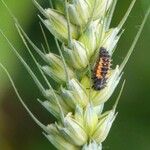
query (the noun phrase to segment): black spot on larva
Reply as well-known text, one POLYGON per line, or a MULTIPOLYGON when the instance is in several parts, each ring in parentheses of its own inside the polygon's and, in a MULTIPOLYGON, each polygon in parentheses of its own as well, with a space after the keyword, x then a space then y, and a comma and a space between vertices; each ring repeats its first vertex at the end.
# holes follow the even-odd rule
POLYGON ((108 78, 111 64, 111 58, 107 50, 103 47, 101 47, 99 53, 99 55, 96 62, 94 67, 92 79, 93 79, 93 89, 97 90, 101 90, 102 89, 105 87, 107 82, 106 82, 108 78))

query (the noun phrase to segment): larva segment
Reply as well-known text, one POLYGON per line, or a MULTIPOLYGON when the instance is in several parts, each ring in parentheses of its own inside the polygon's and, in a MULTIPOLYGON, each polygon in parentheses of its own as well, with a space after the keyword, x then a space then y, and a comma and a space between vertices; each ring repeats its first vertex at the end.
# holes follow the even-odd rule
POLYGON ((94 67, 93 75, 92 80, 93 78, 93 89, 97 90, 101 90, 102 89, 106 86, 106 82, 110 74, 111 58, 108 52, 105 48, 101 47, 99 52, 99 56, 94 67))

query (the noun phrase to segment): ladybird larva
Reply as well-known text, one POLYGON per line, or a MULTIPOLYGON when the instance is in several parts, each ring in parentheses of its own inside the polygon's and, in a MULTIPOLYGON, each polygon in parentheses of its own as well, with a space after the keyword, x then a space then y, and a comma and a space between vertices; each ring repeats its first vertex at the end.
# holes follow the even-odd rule
POLYGON ((102 89, 106 86, 106 82, 108 78, 110 73, 111 59, 111 58, 107 50, 103 47, 101 47, 99 53, 99 55, 95 64, 93 72, 93 78, 92 76, 93 82, 93 86, 92 86, 94 90, 98 90, 97 91, 102 89))

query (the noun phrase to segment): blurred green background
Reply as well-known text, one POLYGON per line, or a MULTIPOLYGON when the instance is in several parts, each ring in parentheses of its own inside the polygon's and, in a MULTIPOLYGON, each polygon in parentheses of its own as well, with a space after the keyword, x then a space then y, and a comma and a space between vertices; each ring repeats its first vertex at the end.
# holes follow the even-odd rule
MULTIPOLYGON (((126 79, 126 85, 119 104, 118 109, 119 114, 115 122, 107 139, 104 143, 104 149, 119 150, 150 150, 150 74, 150 61, 149 63, 150 55, 150 41, 149 43, 150 35, 150 17, 149 17, 141 36, 131 57, 124 71, 123 79, 126 79)), ((0 150, 42 150, 55 149, 44 137, 42 134, 42 130, 36 125, 19 102, 7 78, 0 68, 0 150)), ((10 49, 7 43, 1 35, 0 38, 0 60, 8 69, 18 88, 24 100, 31 110, 39 117, 41 121, 47 124, 54 121, 54 118, 46 111, 40 105, 36 100, 37 97, 42 97, 34 83, 22 65, 10 49)), ((33 5, 31 0, 7 0, 6 2, 21 24, 24 29, 35 43, 39 46, 43 40, 37 15, 39 13, 33 5)), ((136 33, 139 28, 144 15, 147 9, 150 4, 150 0, 138 0, 124 27, 125 31, 118 45, 118 47, 114 55, 113 60, 114 64, 118 64, 122 61, 130 46, 136 33)), ((32 67, 35 72, 36 72, 35 66, 28 54, 14 26, 12 19, 0 1, 0 27, 15 46, 21 54, 32 67)), ((119 0, 118 1, 112 24, 115 27, 121 18, 130 4, 131 0, 127 0, 123 1, 119 0)), ((46 29, 47 34, 52 50, 55 51, 55 47, 53 44, 53 38, 46 29)), ((117 90, 106 106, 110 108, 116 97, 117 90)), ((44 7, 48 6, 48 0, 39 0, 44 7)))

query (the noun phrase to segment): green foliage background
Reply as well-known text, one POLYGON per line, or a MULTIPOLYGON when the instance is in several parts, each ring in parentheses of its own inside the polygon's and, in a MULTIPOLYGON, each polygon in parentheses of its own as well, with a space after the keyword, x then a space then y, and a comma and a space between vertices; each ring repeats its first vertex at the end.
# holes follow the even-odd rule
MULTIPOLYGON (((150 60, 149 62, 150 52, 149 50, 150 46, 150 16, 148 21, 133 53, 124 71, 123 78, 127 80, 125 88, 118 107, 119 114, 105 143, 104 144, 104 149, 119 150, 146 150, 150 149, 150 90, 150 60)), ((0 149, 5 150, 43 150, 54 149, 48 141, 44 137, 41 130, 32 120, 18 101, 16 96, 9 82, 4 73, 0 69, 0 149)), ((54 121, 54 118, 45 111, 36 100, 36 98, 41 96, 37 88, 30 77, 16 57, 9 48, 9 47, 5 40, 0 35, 0 61, 7 67, 13 78, 24 100, 34 113, 39 117, 41 121, 47 124, 54 121)), ((33 5, 31 0, 7 0, 6 2, 20 22, 24 29, 36 44, 40 46, 40 44, 43 40, 39 25, 39 21, 37 15, 37 10, 33 5)), ((125 31, 120 41, 112 62, 116 65, 122 61, 130 46, 136 33, 138 30, 144 15, 147 9, 150 4, 150 0, 138 0, 124 27, 125 31)), ((0 1, 0 27, 13 43, 20 53, 32 67, 36 71, 35 65, 30 58, 14 26, 12 19, 0 1)), ((112 24, 112 26, 117 25, 130 3, 132 0, 126 0, 124 1, 118 0, 118 2, 112 24)), ((56 51, 55 45, 51 35, 46 31, 52 51, 56 51)), ((108 103, 108 108, 115 101, 115 94, 108 103)), ((47 0, 41 0, 41 5, 43 2, 43 6, 48 6, 47 0)))

